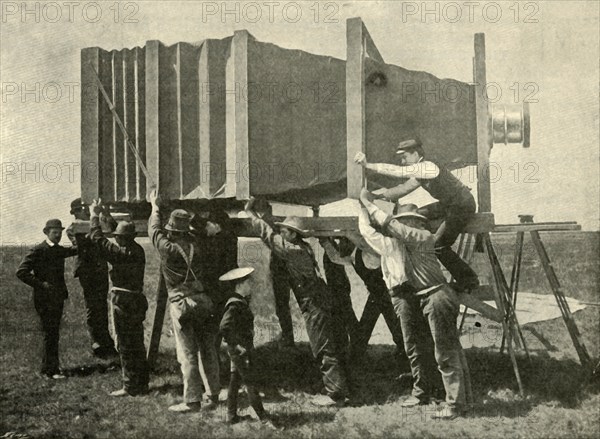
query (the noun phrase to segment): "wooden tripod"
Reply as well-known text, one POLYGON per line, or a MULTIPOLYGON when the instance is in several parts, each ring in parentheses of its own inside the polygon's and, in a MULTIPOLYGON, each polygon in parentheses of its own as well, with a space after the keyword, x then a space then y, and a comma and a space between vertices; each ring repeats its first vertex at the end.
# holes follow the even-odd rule
POLYGON ((475 240, 482 243, 490 263, 494 280, 494 291, 497 308, 502 314, 503 318, 498 321, 498 316, 489 310, 476 308, 479 299, 470 296, 467 301, 465 295, 461 295, 461 301, 466 307, 461 320, 460 327, 462 327, 468 308, 476 309, 485 317, 503 324, 503 336, 501 348, 501 353, 505 346, 510 356, 520 393, 525 394, 519 371, 513 343, 519 348, 524 349, 529 359, 529 353, 522 332, 515 313, 516 308, 522 258, 524 236, 525 232, 529 232, 566 325, 581 364, 587 372, 591 372, 593 365, 582 339, 540 235, 540 231, 570 231, 581 230, 580 226, 573 222, 561 223, 533 223, 498 225, 494 227, 493 232, 516 232, 516 241, 510 286, 506 281, 492 242, 489 233, 479 233, 475 235, 466 233, 462 235, 459 244, 459 254, 465 261, 470 262, 474 252, 473 235, 475 240))

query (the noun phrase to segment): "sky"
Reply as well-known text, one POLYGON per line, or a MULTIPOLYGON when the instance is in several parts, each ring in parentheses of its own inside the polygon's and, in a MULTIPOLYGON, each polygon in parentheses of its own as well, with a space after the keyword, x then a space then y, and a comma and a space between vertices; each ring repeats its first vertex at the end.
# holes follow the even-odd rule
POLYGON ((487 78, 501 93, 496 102, 504 105, 530 99, 532 128, 530 149, 514 145, 495 145, 490 158, 498 172, 492 182, 492 207, 497 223, 514 223, 521 212, 535 215, 535 221, 578 221, 585 230, 598 230, 600 221, 599 90, 599 33, 600 1, 478 2, 409 2, 399 1, 319 2, 145 2, 1 2, 0 28, 0 81, 2 88, 0 115, 0 244, 24 244, 41 240, 44 221, 55 216, 69 222, 69 202, 80 194, 80 49, 95 46, 111 49, 144 45, 146 41, 157 39, 167 44, 230 36, 234 30, 246 29, 259 40, 283 47, 346 59, 346 18, 361 16, 385 61, 412 70, 426 71, 440 77, 470 82, 472 78, 473 35, 479 31, 486 34, 487 78))

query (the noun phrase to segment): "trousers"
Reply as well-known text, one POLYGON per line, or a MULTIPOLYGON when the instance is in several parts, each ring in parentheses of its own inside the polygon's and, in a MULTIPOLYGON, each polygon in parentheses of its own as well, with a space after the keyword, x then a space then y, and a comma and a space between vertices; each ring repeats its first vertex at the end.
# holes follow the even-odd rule
POLYGON ((325 252, 323 258, 324 271, 331 296, 331 312, 335 334, 344 349, 348 348, 348 343, 353 346, 358 335, 358 321, 354 312, 350 295, 351 291, 350 281, 347 276, 344 266, 333 263, 329 258, 325 252))
POLYGON ((459 302, 456 294, 449 286, 443 286, 441 289, 429 295, 419 296, 409 293, 404 293, 391 298, 402 325, 406 352, 409 358, 413 377, 413 388, 412 395, 420 399, 426 399, 432 392, 435 381, 432 368, 427 365, 432 364, 431 358, 431 339, 433 343, 433 350, 435 357, 435 362, 440 373, 446 394, 446 404, 451 407, 462 407, 466 404, 465 393, 465 374, 469 374, 456 326, 456 322, 459 311, 459 302))
POLYGON ((366 350, 369 340, 380 314, 383 316, 387 326, 397 347, 404 351, 404 345, 401 325, 393 306, 380 268, 373 270, 366 267, 363 262, 361 253, 358 249, 356 254, 355 271, 365 284, 369 295, 361 316, 358 326, 358 331, 357 342, 354 347, 356 354, 361 354, 366 350))
POLYGON ((312 353, 315 359, 320 362, 320 369, 325 390, 333 399, 342 399, 347 395, 348 389, 347 375, 345 369, 343 348, 333 329, 333 321, 330 311, 331 304, 327 290, 327 286, 322 282, 295 287, 294 292, 304 320, 312 353))
POLYGON ((84 300, 86 309, 86 322, 93 349, 104 348, 114 348, 114 342, 109 332, 108 311, 108 304, 107 299, 109 287, 107 272, 94 272, 88 273, 80 272, 79 276, 79 280, 82 287, 84 300))
POLYGON ((436 253, 439 260, 452 276, 460 288, 473 287, 479 284, 478 277, 471 267, 453 251, 452 246, 458 237, 464 230, 469 221, 473 218, 476 210, 476 205, 473 197, 464 201, 459 205, 448 206, 444 210, 444 221, 441 227, 444 227, 443 231, 436 241, 436 253))
POLYGON ((122 371, 123 387, 128 393, 133 395, 147 392, 149 380, 149 369, 146 358, 146 350, 144 344, 144 328, 143 324, 148 306, 147 298, 140 292, 124 291, 113 289, 111 293, 111 300, 113 321, 116 337, 116 346, 120 356, 122 371))
POLYGON ((291 287, 288 278, 288 273, 286 268, 284 262, 273 259, 270 265, 270 269, 275 303, 275 312, 280 324, 283 340, 294 342, 293 326, 289 302, 291 287))
POLYGON ((243 355, 234 352, 230 349, 228 349, 231 367, 230 372, 230 380, 228 388, 227 410, 229 419, 233 418, 237 415, 238 399, 238 392, 242 383, 245 384, 250 404, 259 418, 263 419, 267 416, 263 406, 261 397, 256 387, 256 371, 252 361, 253 351, 251 350, 243 355))
POLYGON ((41 369, 41 373, 47 375, 52 375, 60 372, 59 365, 59 344, 60 324, 63 312, 64 302, 64 298, 42 298, 34 295, 34 307, 40 319, 43 336, 43 348, 41 369))
POLYGON ((179 322, 180 313, 178 308, 171 304, 169 308, 175 336, 177 358, 181 368, 184 390, 183 398, 186 403, 198 402, 202 401, 203 385, 209 396, 218 396, 220 391, 219 360, 216 343, 218 328, 214 318, 200 325, 187 325, 183 328, 179 322))

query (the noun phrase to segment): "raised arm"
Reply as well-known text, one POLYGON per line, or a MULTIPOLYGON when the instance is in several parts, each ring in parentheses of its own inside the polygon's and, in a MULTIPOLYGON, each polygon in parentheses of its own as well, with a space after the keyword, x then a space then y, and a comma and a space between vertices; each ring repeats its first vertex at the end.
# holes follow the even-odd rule
POLYGON ((388 253, 387 248, 386 237, 374 229, 370 222, 367 210, 363 207, 359 214, 359 230, 362 236, 366 242, 378 255, 383 256, 388 253))
POLYGON ((345 257, 342 257, 339 250, 331 238, 320 238, 319 241, 320 244, 329 258, 334 264, 341 265, 351 265, 351 259, 349 256, 345 257))
POLYGON ((384 229, 391 236, 403 242, 418 243, 422 242, 428 239, 432 234, 428 231, 423 229, 419 229, 407 226, 392 218, 372 203, 367 206, 368 213, 373 222, 384 229))
POLYGON ((435 163, 428 161, 423 161, 413 164, 404 166, 385 163, 368 163, 365 154, 359 151, 354 158, 355 163, 361 165, 367 171, 390 177, 406 179, 410 178, 425 179, 434 179, 439 175, 440 171, 439 167, 435 163))
POLYGON ((99 214, 103 209, 99 200, 98 201, 94 200, 90 207, 90 238, 94 244, 98 247, 101 253, 111 264, 127 262, 130 256, 130 254, 128 250, 117 245, 108 240, 104 235, 101 227, 99 214))
POLYGON ((284 240, 279 234, 275 233, 271 225, 266 221, 258 216, 253 208, 255 200, 253 196, 245 205, 245 212, 251 220, 252 227, 258 234, 261 240, 278 256, 282 258, 286 258, 288 253, 284 244, 284 240))
POLYGON ((422 185, 420 183, 416 178, 410 178, 409 180, 394 187, 385 190, 381 192, 380 197, 388 200, 392 202, 397 202, 397 200, 407 195, 415 190, 422 185))
POLYGON ((161 221, 160 207, 162 203, 155 189, 150 194, 149 198, 152 208, 151 214, 148 221, 148 234, 154 247, 156 248, 161 256, 165 256, 173 253, 177 253, 176 249, 167 237, 162 228, 161 221))

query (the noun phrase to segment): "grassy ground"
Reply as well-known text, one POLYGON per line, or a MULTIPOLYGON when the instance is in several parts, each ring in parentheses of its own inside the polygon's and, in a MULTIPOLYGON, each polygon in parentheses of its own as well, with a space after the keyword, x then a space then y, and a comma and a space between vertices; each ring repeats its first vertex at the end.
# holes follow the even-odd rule
MULTIPOLYGON (((499 354, 498 326, 480 319, 471 319, 464 325, 465 337, 471 338, 467 355, 471 368, 475 400, 467 418, 450 422, 429 421, 430 407, 419 410, 401 409, 397 399, 410 390, 395 381, 398 371, 393 358, 393 347, 384 325, 379 321, 366 359, 352 369, 355 406, 341 409, 317 409, 307 401, 320 387, 318 370, 310 355, 297 307, 293 302, 295 332, 302 342, 298 352, 280 350, 273 342, 278 332, 267 275, 268 252, 257 241, 245 241, 240 248, 241 264, 257 268, 254 307, 257 318, 258 361, 262 370, 266 407, 286 430, 276 433, 265 430, 257 423, 230 427, 223 424, 225 408, 210 414, 176 415, 165 411, 168 405, 180 400, 182 387, 169 320, 165 322, 159 360, 151 379, 151 394, 143 397, 113 400, 107 394, 120 386, 120 371, 91 357, 84 319, 83 301, 77 281, 67 276, 71 294, 66 306, 61 335, 61 361, 70 376, 68 380, 59 382, 44 380, 35 375, 39 364, 40 332, 31 301, 31 291, 13 276, 23 252, 21 248, 4 248, 0 273, 0 360, 0 434, 11 432, 26 433, 35 437, 85 438, 256 437, 349 437, 597 437, 600 433, 600 397, 596 389, 586 383, 563 322, 559 319, 527 325, 524 330, 532 356, 531 364, 521 355, 519 362, 527 396, 519 398, 509 357, 499 354)), ((599 302, 599 235, 595 233, 549 234, 542 236, 566 294, 583 301, 599 302)), ((534 249, 526 238, 521 286, 523 290, 551 294, 534 249)), ((600 326, 599 308, 591 306, 574 315, 592 358, 598 359, 600 326)), ((146 284, 151 306, 146 319, 147 336, 151 326, 158 260, 153 250, 146 245, 148 262, 146 284)), ((494 241, 509 276, 514 236, 496 234, 494 241)), ((354 274, 349 272, 354 288, 352 294, 357 310, 364 304, 365 291, 354 274)), ((483 281, 490 275, 480 255, 473 262, 483 281)), ((246 399, 242 399, 243 412, 248 411, 246 399)))

